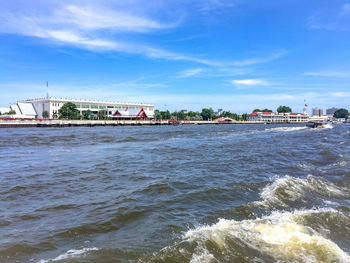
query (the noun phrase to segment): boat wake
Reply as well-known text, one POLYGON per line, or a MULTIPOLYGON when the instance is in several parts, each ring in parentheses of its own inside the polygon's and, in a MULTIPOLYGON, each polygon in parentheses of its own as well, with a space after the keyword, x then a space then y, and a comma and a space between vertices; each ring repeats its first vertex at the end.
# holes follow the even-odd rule
POLYGON ((308 128, 309 127, 303 126, 301 127, 283 127, 269 128, 264 130, 264 132, 288 132, 304 130, 308 128))
POLYGON ((244 257, 243 251, 250 250, 256 251, 256 255, 262 254, 262 258, 285 262, 350 262, 350 256, 331 240, 323 236, 311 227, 303 224, 304 217, 318 217, 324 214, 335 214, 348 220, 345 216, 332 209, 319 209, 317 210, 304 210, 292 212, 274 212, 269 216, 252 220, 235 221, 235 220, 220 219, 216 224, 208 226, 201 226, 186 232, 183 238, 185 242, 194 243, 196 247, 190 262, 211 262, 237 260, 244 257))
POLYGON ((326 124, 322 127, 328 129, 333 129, 334 128, 331 124, 327 123, 329 124, 326 124))
POLYGON ((318 197, 322 200, 333 197, 336 198, 343 197, 349 195, 349 191, 347 189, 343 189, 331 183, 319 178, 309 175, 305 178, 298 178, 292 177, 287 175, 283 177, 276 177, 272 183, 264 187, 260 195, 262 200, 260 201, 253 202, 253 204, 261 205, 263 206, 272 208, 278 206, 287 207, 291 207, 291 204, 297 202, 306 203, 309 201, 308 198, 311 195, 314 200, 318 197))
POLYGON ((147 258, 140 259, 140 262, 183 262, 200 263, 223 262, 301 262, 309 263, 330 262, 346 263, 350 262, 350 256, 338 245, 332 240, 325 228, 336 225, 340 223, 350 227, 350 221, 349 217, 334 209, 330 208, 319 208, 321 209, 297 210, 290 212, 273 212, 267 216, 249 220, 219 219, 217 223, 210 225, 202 225, 186 231, 181 238, 175 245, 166 247, 147 258))
POLYGON ((329 200, 333 198, 343 199, 349 195, 349 191, 320 178, 310 175, 305 178, 295 178, 290 176, 276 177, 273 182, 264 187, 260 195, 262 200, 251 203, 246 206, 247 209, 263 208, 263 210, 273 211, 269 215, 257 217, 253 215, 253 219, 240 220, 219 218, 217 223, 210 225, 200 225, 185 232, 177 243, 172 246, 167 247, 156 253, 146 260, 152 262, 189 262, 193 263, 212 262, 305 262, 309 263, 328 262, 350 263, 350 255, 340 246, 347 243, 350 234, 344 234, 338 231, 339 224, 350 229, 350 218, 347 210, 331 208, 331 206, 338 204, 329 200), (306 209, 291 209, 293 202, 307 202, 310 195, 320 199, 326 207, 306 209), (338 236, 338 244, 332 239, 334 235, 338 236), (339 235, 344 236, 339 240, 339 235))

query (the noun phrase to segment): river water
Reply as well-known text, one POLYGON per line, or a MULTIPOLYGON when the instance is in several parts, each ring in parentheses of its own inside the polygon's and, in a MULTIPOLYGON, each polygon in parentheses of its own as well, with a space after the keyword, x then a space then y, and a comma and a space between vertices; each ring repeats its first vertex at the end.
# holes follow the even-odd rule
POLYGON ((38 128, 0 129, 0 262, 182 262, 350 262, 350 125, 345 124, 323 129, 310 129, 303 126, 245 125, 225 125, 183 126, 38 128))

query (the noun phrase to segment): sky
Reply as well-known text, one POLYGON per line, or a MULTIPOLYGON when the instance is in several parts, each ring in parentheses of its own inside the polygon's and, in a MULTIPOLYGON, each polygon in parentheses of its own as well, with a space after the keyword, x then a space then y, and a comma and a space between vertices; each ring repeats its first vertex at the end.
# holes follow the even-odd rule
POLYGON ((241 114, 257 108, 268 108, 275 111, 280 104, 290 106, 294 112, 301 112, 306 102, 309 113, 313 107, 323 108, 338 107, 350 108, 350 0, 162 0, 0 0, 0 107, 5 107, 19 100, 46 97, 46 80, 49 84, 49 96, 59 98, 92 99, 110 101, 154 103, 157 110, 180 110, 184 109, 198 111, 205 107, 220 108, 241 114))

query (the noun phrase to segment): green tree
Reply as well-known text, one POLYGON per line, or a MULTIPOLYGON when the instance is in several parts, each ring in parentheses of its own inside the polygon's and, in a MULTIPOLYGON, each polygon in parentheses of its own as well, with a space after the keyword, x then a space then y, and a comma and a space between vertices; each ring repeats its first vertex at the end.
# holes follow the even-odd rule
POLYGON ((81 117, 78 110, 77 109, 76 105, 70 102, 67 102, 60 108, 58 112, 59 112, 59 118, 62 119, 80 119, 81 117))
POLYGON ((343 108, 339 109, 336 111, 335 112, 333 116, 333 117, 338 118, 346 118, 346 120, 349 116, 349 114, 348 110, 347 110, 343 108))
POLYGON ((171 114, 178 120, 184 120, 186 116, 187 115, 183 112, 185 111, 178 111, 180 112, 175 111, 175 112, 171 114))
POLYGON ((188 111, 185 118, 189 118, 191 120, 196 121, 203 120, 203 119, 200 113, 198 112, 189 111, 189 113, 188 111))
POLYGON ((214 117, 214 113, 212 109, 210 108, 211 109, 205 108, 203 108, 201 114, 201 115, 203 119, 204 120, 208 120, 213 118, 214 117))
POLYGON ((169 111, 168 110, 166 111, 161 111, 160 114, 162 115, 162 119, 165 120, 170 120, 171 119, 171 115, 169 111))
POLYGON ((101 120, 105 119, 106 115, 106 111, 104 110, 100 110, 97 115, 98 119, 101 120))
POLYGON ((58 116, 57 112, 54 112, 52 117, 54 118, 52 119, 57 119, 58 117, 58 116))
POLYGON ((42 117, 45 119, 49 118, 49 112, 45 110, 44 112, 43 110, 42 117))
POLYGON ((259 109, 254 109, 253 112, 261 112, 261 110, 259 109))
POLYGON ((292 112, 292 109, 290 107, 286 106, 280 106, 277 108, 277 112, 280 113, 287 113, 292 112))
POLYGON ((89 120, 92 119, 92 111, 90 110, 86 110, 88 111, 83 111, 83 119, 89 120))
POLYGON ((6 114, 12 115, 16 114, 16 111, 15 110, 11 110, 6 114))
POLYGON ((261 111, 263 112, 272 112, 272 110, 266 108, 261 111))
POLYGON ((154 113, 154 119, 157 120, 161 120, 162 118, 162 116, 159 110, 155 110, 154 113))
POLYGON ((247 115, 249 114, 245 113, 241 115, 241 119, 245 121, 247 120, 247 115))

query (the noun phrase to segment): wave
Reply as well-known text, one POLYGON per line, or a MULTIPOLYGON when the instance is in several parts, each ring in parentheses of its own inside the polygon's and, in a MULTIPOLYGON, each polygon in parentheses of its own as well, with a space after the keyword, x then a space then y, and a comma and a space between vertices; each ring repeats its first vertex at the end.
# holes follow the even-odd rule
POLYGON ((328 129, 333 129, 334 127, 330 124, 326 124, 322 127, 328 129))
POLYGON ((95 247, 90 247, 92 248, 85 248, 68 250, 68 251, 60 255, 53 259, 44 260, 42 259, 37 263, 46 263, 53 262, 70 259, 75 258, 76 258, 91 251, 95 251, 99 250, 99 249, 95 247))
POLYGON ((308 127, 304 126, 300 127, 282 127, 270 128, 263 130, 266 132, 289 132, 303 130, 308 129, 308 127))
POLYGON ((332 209, 319 209, 317 210, 304 210, 292 212, 274 212, 269 216, 252 220, 235 221, 235 220, 220 219, 216 224, 198 227, 186 232, 183 237, 183 241, 195 245, 190 262, 201 262, 234 261, 243 258, 242 262, 246 262, 257 261, 252 258, 248 259, 244 251, 248 249, 255 251, 255 259, 260 258, 259 263, 263 257, 269 261, 296 262, 350 262, 350 256, 331 240, 326 238, 312 228, 301 223, 304 217, 312 216, 317 217, 326 213, 340 213, 332 209))
POLYGON ((329 182, 319 178, 309 175, 305 178, 298 178, 292 177, 287 175, 283 177, 276 177, 272 183, 264 187, 260 195, 262 201, 257 201, 253 203, 265 206, 276 206, 289 207, 291 202, 298 202, 296 201, 304 202, 308 201, 308 193, 312 193, 313 198, 317 197, 341 197, 347 195, 348 191, 347 189, 343 189, 329 182))

